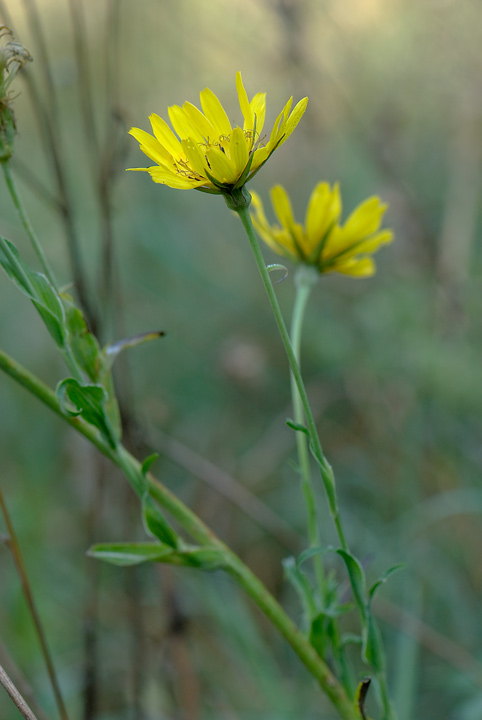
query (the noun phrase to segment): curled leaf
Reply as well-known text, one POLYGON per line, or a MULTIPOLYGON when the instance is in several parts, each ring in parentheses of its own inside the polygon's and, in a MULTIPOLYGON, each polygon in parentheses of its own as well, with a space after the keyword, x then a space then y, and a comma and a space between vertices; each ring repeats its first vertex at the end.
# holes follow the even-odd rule
POLYGON ((273 281, 273 285, 276 285, 284 281, 288 276, 288 270, 285 266, 281 264, 275 263, 276 264, 271 264, 265 267, 269 273, 271 273, 275 271, 283 271, 283 276, 279 279, 274 282, 273 281))

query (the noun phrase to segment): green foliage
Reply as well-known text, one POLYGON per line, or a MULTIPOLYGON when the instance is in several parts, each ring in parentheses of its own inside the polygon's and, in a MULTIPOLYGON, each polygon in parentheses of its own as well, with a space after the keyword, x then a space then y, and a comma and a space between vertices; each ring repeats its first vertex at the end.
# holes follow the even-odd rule
POLYGON ((72 416, 80 416, 87 422, 95 426, 113 450, 117 447, 119 440, 110 423, 106 410, 107 394, 104 388, 98 385, 83 385, 73 378, 67 378, 59 383, 56 390, 63 412, 72 416))
POLYGON ((30 298, 36 308, 54 341, 59 348, 64 348, 66 343, 65 312, 58 294, 44 275, 32 270, 22 261, 18 252, 12 243, 0 236, 0 263, 9 277, 25 295, 30 298))
POLYGON ((69 333, 70 346, 77 362, 90 380, 94 382, 98 381, 103 369, 102 364, 101 353, 98 341, 93 334, 89 331, 83 314, 80 309, 75 306, 71 297, 62 293, 63 300, 66 307, 66 327, 69 333))
POLYGON ((222 553, 215 548, 201 548, 184 545, 175 549, 172 546, 160 543, 103 543, 94 545, 88 552, 89 556, 99 560, 103 560, 112 564, 124 566, 135 565, 147 562, 157 562, 179 566, 196 568, 206 571, 218 570, 226 567, 226 562, 222 553))
POLYGON ((179 540, 177 534, 173 531, 156 504, 149 496, 146 491, 142 501, 142 509, 144 524, 147 533, 161 541, 163 543, 175 549, 179 546, 179 540))

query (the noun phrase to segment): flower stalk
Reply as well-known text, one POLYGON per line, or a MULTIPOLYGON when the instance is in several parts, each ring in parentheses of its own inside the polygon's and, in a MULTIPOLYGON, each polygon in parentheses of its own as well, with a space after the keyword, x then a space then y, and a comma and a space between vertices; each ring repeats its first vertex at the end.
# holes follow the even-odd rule
POLYGON ((295 383, 299 393, 304 414, 305 414, 312 452, 319 467, 320 473, 328 500, 329 508, 337 533, 341 549, 348 552, 348 546, 341 523, 334 480, 333 471, 323 452, 299 366, 294 352, 286 325, 272 284, 265 263, 253 226, 249 211, 249 204, 237 207, 236 211, 246 231, 262 281, 269 299, 276 323, 278 327, 295 383))
MULTIPOLYGON (((310 463, 310 457, 307 437, 303 432, 296 432, 296 441, 301 479, 301 486, 307 511, 309 544, 312 548, 320 546, 320 532, 317 518, 316 503, 312 481, 310 463)), ((294 355, 299 367, 300 361, 301 341, 303 322, 306 307, 313 288, 318 280, 318 275, 311 267, 300 266, 297 271, 295 277, 296 292, 290 334, 294 355)), ((301 397, 292 371, 290 375, 292 401, 294 422, 298 425, 304 425, 306 421, 301 397)), ((323 607, 326 599, 326 592, 322 557, 318 554, 314 559, 318 588, 323 607)))

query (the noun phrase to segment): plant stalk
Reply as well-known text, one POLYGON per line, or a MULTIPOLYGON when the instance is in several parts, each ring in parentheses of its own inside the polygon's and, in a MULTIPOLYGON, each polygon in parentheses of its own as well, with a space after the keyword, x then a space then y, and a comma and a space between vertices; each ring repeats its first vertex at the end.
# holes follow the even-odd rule
POLYGON ((27 215, 19 194, 12 174, 10 168, 9 161, 7 160, 1 163, 5 178, 6 183, 21 223, 24 228, 27 235, 40 262, 43 272, 53 287, 57 287, 53 274, 45 254, 27 215))
POLYGON ((232 207, 238 214, 247 234, 262 281, 268 296, 286 353, 292 374, 297 387, 306 419, 312 451, 318 465, 327 496, 331 515, 335 525, 341 548, 347 552, 349 551, 342 526, 338 506, 333 471, 323 452, 304 384, 299 367, 279 304, 265 264, 253 226, 249 212, 249 204, 232 207))
MULTIPOLYGON (((312 482, 309 449, 306 435, 301 432, 296 432, 296 441, 301 477, 301 485, 307 511, 309 544, 313 548, 320 546, 320 533, 317 518, 316 502, 312 482)), ((313 269, 302 266, 297 271, 295 280, 296 290, 291 327, 291 342, 296 360, 300 367, 301 341, 303 322, 306 306, 312 290, 318 279, 317 274, 305 272, 303 271, 313 269)), ((291 372, 290 376, 293 411, 295 424, 304 425, 306 421, 302 402, 293 373, 291 372)), ((314 559, 316 578, 322 606, 326 605, 326 591, 322 555, 317 555, 314 559)))

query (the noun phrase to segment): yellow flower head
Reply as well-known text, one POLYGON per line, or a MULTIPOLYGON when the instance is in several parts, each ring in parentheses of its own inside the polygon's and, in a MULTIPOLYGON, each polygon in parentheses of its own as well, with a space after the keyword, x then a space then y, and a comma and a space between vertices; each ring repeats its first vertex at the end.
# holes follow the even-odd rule
POLYGON ((276 121, 269 137, 262 134, 265 117, 266 93, 258 93, 249 101, 239 71, 235 77, 240 106, 244 121, 243 127, 232 126, 224 109, 216 95, 208 87, 200 93, 202 112, 195 106, 187 101, 182 107, 176 105, 169 107, 168 112, 174 132, 162 118, 155 114, 149 116, 154 136, 138 128, 131 128, 130 133, 139 141, 141 150, 157 164, 148 168, 131 168, 149 172, 154 182, 181 189, 196 189, 212 193, 227 193, 243 186, 261 167, 275 150, 289 137, 301 118, 307 105, 307 97, 300 101, 290 114, 292 97, 286 104, 276 121))
POLYGON ((320 273, 337 272, 354 276, 368 276, 375 273, 375 265, 371 255, 378 250, 380 245, 391 242, 393 235, 392 231, 379 229, 387 205, 381 203, 380 199, 374 196, 366 200, 355 209, 343 225, 339 225, 342 208, 340 193, 337 183, 332 189, 327 182, 320 182, 314 189, 309 200, 304 226, 295 220, 289 198, 283 187, 279 185, 272 188, 271 193, 272 204, 280 225, 270 225, 266 218, 261 200, 255 192, 251 192, 253 212, 252 217, 254 226, 260 236, 274 251, 291 259, 296 262, 315 266, 320 273))

